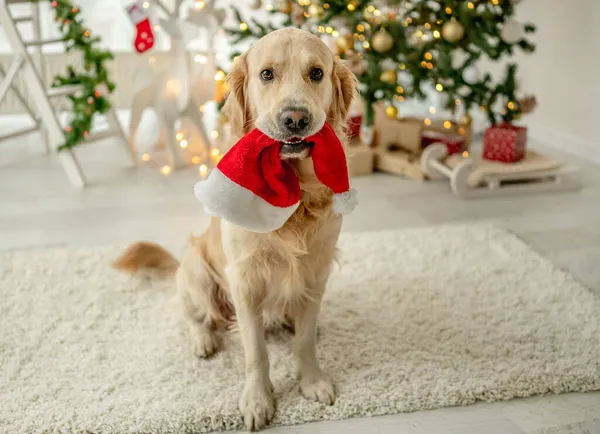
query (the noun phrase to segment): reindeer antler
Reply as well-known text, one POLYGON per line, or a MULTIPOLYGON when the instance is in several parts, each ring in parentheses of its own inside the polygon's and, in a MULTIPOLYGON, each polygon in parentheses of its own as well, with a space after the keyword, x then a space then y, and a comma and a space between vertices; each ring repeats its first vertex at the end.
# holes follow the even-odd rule
POLYGON ((206 0, 203 8, 198 9, 194 8, 189 10, 186 20, 191 23, 200 27, 209 28, 211 27, 211 19, 215 19, 216 25, 222 24, 226 17, 226 11, 222 8, 215 8, 215 0, 206 0))

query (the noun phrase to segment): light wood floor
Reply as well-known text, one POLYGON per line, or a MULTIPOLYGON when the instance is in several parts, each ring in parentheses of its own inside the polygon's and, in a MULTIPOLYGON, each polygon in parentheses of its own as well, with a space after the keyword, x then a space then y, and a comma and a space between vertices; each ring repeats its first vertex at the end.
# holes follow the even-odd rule
MULTIPOLYGON (((80 155, 92 184, 88 189, 76 190, 70 187, 54 158, 42 156, 40 139, 32 135, 29 139, 0 143, 0 250, 57 244, 126 244, 134 240, 147 239, 162 243, 177 254, 189 232, 200 232, 207 223, 200 204, 193 198, 192 188, 199 175, 192 169, 165 176, 147 167, 126 170, 116 158, 120 154, 115 144, 110 142, 92 145, 81 150, 80 155)), ((526 197, 462 201, 452 196, 444 183, 419 183, 385 175, 358 178, 353 181, 360 194, 360 207, 344 221, 344 231, 361 231, 471 222, 493 222, 514 231, 560 266, 566 268, 600 296, 600 168, 578 161, 583 170, 584 188, 579 192, 526 197)), ((600 434, 600 393, 540 397, 506 402, 366 419, 311 424, 302 426, 272 429, 271 433, 292 434, 358 433, 365 434, 456 434, 495 434, 540 433, 600 434)))

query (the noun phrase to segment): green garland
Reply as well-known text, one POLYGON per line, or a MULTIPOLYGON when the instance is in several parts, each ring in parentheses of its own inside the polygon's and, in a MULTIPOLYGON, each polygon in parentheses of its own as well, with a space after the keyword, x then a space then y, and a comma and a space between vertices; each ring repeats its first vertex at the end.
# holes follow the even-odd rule
MULTIPOLYGON (((373 14, 375 8, 372 0, 345 0, 309 1, 297 0, 295 7, 302 6, 308 17, 316 5, 322 11, 315 23, 321 26, 317 33, 332 25, 332 19, 345 22, 344 27, 353 33, 356 49, 353 53, 362 57, 366 63, 366 70, 357 76, 362 86, 361 94, 366 103, 366 124, 370 125, 373 121, 373 104, 378 101, 402 101, 408 98, 426 99, 425 87, 436 86, 448 97, 445 107, 455 114, 459 100, 468 114, 475 107, 485 111, 491 124, 499 121, 510 122, 520 117, 522 111, 516 96, 516 64, 507 64, 504 79, 495 86, 489 73, 472 83, 466 83, 462 73, 484 55, 495 61, 514 52, 515 47, 529 53, 536 47, 523 37, 515 43, 508 43, 501 38, 500 31, 503 23, 514 15, 515 0, 386 0, 388 5, 404 5, 406 13, 402 16, 387 18, 380 12, 379 18, 373 14), (457 42, 446 41, 441 35, 444 24, 452 19, 457 20, 464 29, 464 36, 457 42), (383 29, 393 38, 393 48, 384 52, 377 52, 368 42, 383 29), (382 81, 383 60, 391 60, 397 64, 401 83, 382 81), (461 48, 466 54, 466 59, 459 68, 453 68, 452 56, 461 48), (415 38, 422 30, 436 36, 425 40, 415 38)), ((244 40, 258 38, 273 29, 273 25, 262 25, 253 20, 249 22, 243 21, 240 13, 236 11, 237 18, 246 24, 237 29, 228 29, 234 43, 244 40)), ((531 24, 525 24, 524 33, 532 33, 536 28, 531 24)), ((291 20, 287 17, 285 25, 291 25, 291 20)))
MULTIPOLYGON (((57 76, 53 79, 52 87, 60 87, 70 85, 80 85, 83 89, 74 96, 68 96, 72 103, 73 117, 70 124, 65 130, 65 143, 59 147, 59 150, 70 149, 85 140, 92 126, 94 114, 99 113, 105 113, 112 107, 109 101, 100 91, 106 89, 110 94, 114 91, 115 85, 109 78, 109 72, 105 63, 114 58, 111 52, 96 47, 100 41, 100 37, 92 37, 90 31, 83 24, 80 9, 68 0, 48 0, 55 13, 55 19, 64 35, 63 40, 66 44, 66 51, 79 50, 83 55, 83 71, 76 71, 73 66, 68 66, 66 74, 57 76)), ((45 1, 43 0, 29 0, 33 2, 45 1)))

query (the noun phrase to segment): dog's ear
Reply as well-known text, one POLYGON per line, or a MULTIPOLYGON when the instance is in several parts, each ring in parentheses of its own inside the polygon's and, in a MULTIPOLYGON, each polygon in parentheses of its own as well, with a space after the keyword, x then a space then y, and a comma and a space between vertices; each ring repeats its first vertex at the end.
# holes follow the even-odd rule
POLYGON ((224 106, 223 110, 230 122, 232 135, 236 140, 242 137, 252 129, 252 123, 249 105, 247 98, 247 91, 248 71, 246 57, 248 55, 244 54, 234 61, 232 70, 228 76, 227 81, 230 91, 224 106))
POLYGON ((330 123, 340 127, 345 127, 350 107, 357 94, 357 87, 358 81, 352 72, 340 61, 336 59, 334 62, 334 67, 332 79, 333 91, 333 96, 329 116, 330 123))

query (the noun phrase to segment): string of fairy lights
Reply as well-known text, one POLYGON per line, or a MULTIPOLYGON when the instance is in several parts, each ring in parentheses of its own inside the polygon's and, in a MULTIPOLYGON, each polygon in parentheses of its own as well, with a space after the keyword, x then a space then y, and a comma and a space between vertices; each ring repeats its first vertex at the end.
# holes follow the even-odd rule
MULTIPOLYGON (((386 115, 393 120, 399 116, 399 104, 407 100, 421 100, 429 98, 428 85, 438 93, 440 104, 425 109, 430 116, 424 118, 423 123, 431 125, 433 115, 442 115, 444 111, 450 112, 450 119, 443 120, 451 129, 454 118, 465 128, 471 126, 473 109, 479 108, 492 123, 515 121, 532 106, 533 97, 517 98, 516 64, 507 64, 504 77, 495 82, 490 74, 480 72, 476 62, 484 56, 494 61, 513 53, 516 47, 529 54, 536 47, 526 39, 526 34, 535 32, 535 25, 520 23, 513 18, 516 5, 522 0, 326 0, 248 0, 250 7, 256 10, 264 5, 266 10, 284 17, 283 26, 296 26, 320 35, 338 56, 345 59, 361 84, 361 94, 365 102, 366 125, 372 125, 374 113, 372 106, 378 102, 385 104, 386 115), (459 64, 454 63, 459 54, 464 55, 459 64)), ((270 23, 259 23, 254 18, 246 20, 236 9, 235 13, 241 22, 239 28, 228 29, 234 44, 249 39, 256 39, 276 28, 270 23)))
MULTIPOLYGON (((367 40, 364 33, 371 29, 369 22, 361 22, 355 26, 356 33, 343 35, 332 25, 319 24, 316 28, 317 33, 330 36, 335 38, 335 47, 338 51, 337 58, 341 58, 354 44, 354 40, 360 42, 363 48, 367 50, 372 49, 379 50, 384 52, 388 50, 387 45, 393 43, 388 40, 389 34, 384 30, 373 36, 374 46, 367 40)), ((389 20, 396 20, 401 12, 400 8, 393 9, 389 7, 385 12, 373 5, 368 5, 365 10, 365 17, 374 19, 376 25, 389 20)), ((297 0, 297 5, 308 8, 301 13, 304 18, 322 18, 324 11, 330 8, 330 3, 325 3, 321 6, 310 0, 297 0)), ((278 6, 270 1, 265 5, 265 9, 270 12, 293 13, 293 3, 287 0, 279 2, 278 6)), ((442 38, 440 30, 434 30, 429 34, 419 30, 414 35, 423 41, 442 38)), ((397 73, 392 69, 383 71, 380 78, 382 82, 397 83, 397 73)), ((470 128, 473 118, 467 114, 461 118, 458 133, 464 136, 466 128, 470 128)), ((385 111, 387 116, 392 119, 396 119, 399 113, 398 108, 392 104, 387 104, 385 111)), ((429 51, 424 54, 424 60, 421 65, 425 68, 433 69, 433 54, 429 51)), ((405 102, 404 86, 398 85, 393 99, 399 102, 405 102)), ((244 33, 253 33, 246 21, 240 21, 239 30, 244 33)), ((450 119, 445 119, 442 124, 444 128, 449 130, 456 126, 456 122, 450 119)), ((348 2, 347 7, 348 11, 355 12, 358 2, 348 2)), ((407 27, 412 21, 412 17, 407 17, 400 22, 403 27, 407 27)), ((443 83, 436 83, 435 90, 441 94, 444 90, 443 83)), ((430 116, 423 118, 424 125, 429 126, 434 122, 430 116)), ((439 109, 432 105, 428 109, 428 114, 435 115, 439 109)), ((397 68, 402 71, 406 69, 406 65, 400 61, 397 68)), ((455 98, 455 106, 461 106, 460 98, 455 98)), ((424 27, 431 29, 431 25, 427 22, 424 27)), ((474 5, 469 2, 469 9, 474 5)))
MULTIPOLYGON (((240 24, 228 30, 232 46, 247 39, 257 39, 280 27, 293 25, 320 34, 340 59, 346 59, 350 68, 358 78, 365 103, 365 126, 372 126, 374 114, 373 103, 384 103, 386 116, 395 120, 399 115, 399 104, 407 100, 422 100, 432 97, 422 85, 431 86, 434 95, 439 95, 437 103, 426 105, 423 122, 426 126, 441 124, 443 128, 463 134, 470 130, 472 123, 471 111, 478 107, 493 124, 499 119, 505 122, 516 120, 532 106, 533 97, 517 98, 516 64, 508 64, 504 78, 494 82, 490 74, 480 72, 476 63, 482 55, 497 61, 501 56, 512 54, 514 46, 531 53, 536 47, 525 39, 525 34, 535 31, 534 25, 517 23, 513 18, 514 6, 521 0, 473 0, 469 1, 447 0, 348 0, 246 0, 246 5, 255 10, 265 5, 267 11, 281 14, 284 19, 278 26, 253 19, 244 19, 238 9, 232 8, 240 24), (460 52, 464 56, 458 65, 454 63, 460 52)), ((217 90, 214 100, 218 104, 222 102, 225 94, 225 72, 219 69, 214 74, 217 90)), ((194 156, 200 174, 207 174, 213 163, 194 156)), ((189 138, 185 131, 178 131, 176 139, 184 150, 189 146, 189 138)), ((197 10, 209 9, 214 3, 209 0, 196 0, 192 6, 197 10)), ((206 63, 207 59, 203 53, 198 53, 192 56, 195 62, 206 63)), ((160 4, 160 0, 146 0, 144 7, 160 4)), ((161 172, 171 174, 171 167, 163 166, 161 172)), ((219 131, 213 130, 210 137, 218 137, 219 131)), ((233 59, 241 53, 235 51, 230 55, 233 59)), ((216 152, 211 158, 220 158, 216 152)), ((160 31, 158 23, 153 29, 160 31)))

